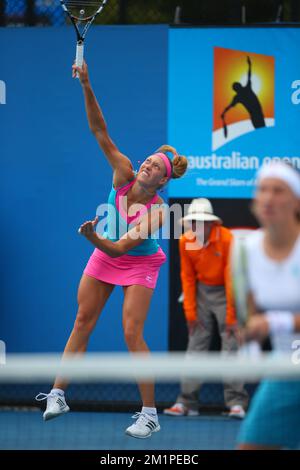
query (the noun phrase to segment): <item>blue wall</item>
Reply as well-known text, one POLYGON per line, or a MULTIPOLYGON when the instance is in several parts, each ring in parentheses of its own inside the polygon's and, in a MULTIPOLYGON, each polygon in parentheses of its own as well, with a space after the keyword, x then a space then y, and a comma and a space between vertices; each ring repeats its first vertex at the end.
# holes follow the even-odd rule
MULTIPOLYGON (((88 128, 85 115, 81 89, 79 83, 71 78, 71 67, 75 50, 75 36, 72 28, 8 28, 0 30, 1 53, 0 79, 7 83, 7 105, 0 105, 1 170, 0 191, 1 236, 0 253, 1 259, 0 336, 6 343, 8 352, 62 351, 71 329, 77 309, 76 294, 81 275, 93 247, 77 233, 78 226, 84 221, 94 216, 97 206, 105 201, 111 185, 111 171, 88 128)), ((167 27, 163 26, 139 27, 92 27, 87 38, 86 55, 93 87, 105 114, 111 136, 122 151, 131 158, 135 166, 148 154, 167 141, 167 27)), ((108 302, 90 342, 90 350, 125 350, 121 326, 121 289, 117 288, 108 302)), ((159 283, 154 295, 146 327, 146 337, 152 350, 167 349, 168 300, 168 264, 161 271, 159 283)), ((163 249, 168 250, 164 242, 163 249)))

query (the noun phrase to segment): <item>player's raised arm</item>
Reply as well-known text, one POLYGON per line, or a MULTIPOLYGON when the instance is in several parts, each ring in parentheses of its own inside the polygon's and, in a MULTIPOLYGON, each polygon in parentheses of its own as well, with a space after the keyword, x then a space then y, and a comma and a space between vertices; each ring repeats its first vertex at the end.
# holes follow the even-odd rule
POLYGON ((82 68, 77 67, 73 65, 73 77, 78 72, 84 95, 88 123, 90 128, 111 166, 117 174, 117 179, 127 181, 133 178, 133 168, 131 162, 128 157, 121 153, 109 136, 106 123, 101 109, 92 89, 89 78, 87 65, 84 61, 82 68))

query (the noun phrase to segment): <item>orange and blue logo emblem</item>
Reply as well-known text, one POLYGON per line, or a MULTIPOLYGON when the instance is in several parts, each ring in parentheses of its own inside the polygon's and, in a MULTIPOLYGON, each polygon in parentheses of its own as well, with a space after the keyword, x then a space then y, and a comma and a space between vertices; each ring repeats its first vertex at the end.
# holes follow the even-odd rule
POLYGON ((214 52, 214 93, 213 126, 212 147, 214 151, 231 141, 254 130, 275 125, 274 102, 274 57, 254 53, 215 47, 214 52))

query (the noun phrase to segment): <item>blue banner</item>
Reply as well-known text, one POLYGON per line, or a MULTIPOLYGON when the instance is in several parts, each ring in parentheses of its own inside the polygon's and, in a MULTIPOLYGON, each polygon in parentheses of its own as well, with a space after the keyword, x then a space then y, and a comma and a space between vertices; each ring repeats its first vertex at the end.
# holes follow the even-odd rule
POLYGON ((183 197, 248 198, 252 197, 256 171, 262 163, 278 158, 287 160, 300 167, 299 99, 300 81, 300 59, 299 52, 300 30, 296 28, 237 28, 227 29, 216 28, 212 29, 171 29, 169 33, 169 111, 168 130, 169 142, 189 158, 189 170, 186 177, 171 182, 169 189, 169 197, 183 197))

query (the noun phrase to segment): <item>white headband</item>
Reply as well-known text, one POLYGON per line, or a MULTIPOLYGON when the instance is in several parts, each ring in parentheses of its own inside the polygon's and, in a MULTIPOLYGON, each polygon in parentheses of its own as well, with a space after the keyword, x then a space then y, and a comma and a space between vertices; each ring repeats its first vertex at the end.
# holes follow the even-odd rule
POLYGON ((268 178, 274 178, 279 179, 285 182, 290 188, 297 197, 300 198, 300 174, 298 175, 297 171, 283 162, 271 162, 270 164, 266 164, 262 166, 259 170, 257 174, 257 184, 259 184, 263 179, 268 178))

